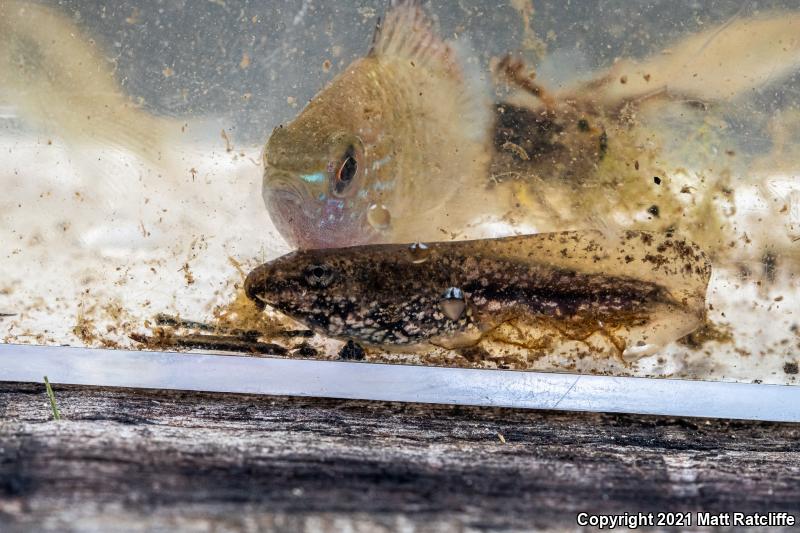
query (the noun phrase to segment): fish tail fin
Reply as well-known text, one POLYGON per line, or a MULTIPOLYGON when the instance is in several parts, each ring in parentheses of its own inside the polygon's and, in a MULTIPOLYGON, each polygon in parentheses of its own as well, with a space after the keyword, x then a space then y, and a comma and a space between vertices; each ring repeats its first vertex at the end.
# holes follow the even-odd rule
POLYGON ((179 127, 176 122, 157 117, 145 110, 142 103, 133 101, 124 91, 116 78, 114 62, 105 55, 101 46, 71 20, 53 8, 26 2, 8 0, 0 3, 0 94, 22 119, 47 134, 73 145, 92 145, 130 152, 159 166, 167 160, 169 143, 178 137, 179 127))
POLYGON ((800 13, 773 13, 767 16, 742 18, 737 15, 724 24, 693 35, 678 42, 671 48, 641 61, 621 61, 611 67, 601 82, 592 82, 600 97, 608 101, 634 100, 650 94, 659 94, 713 101, 731 100, 770 83, 783 79, 800 68, 800 13))

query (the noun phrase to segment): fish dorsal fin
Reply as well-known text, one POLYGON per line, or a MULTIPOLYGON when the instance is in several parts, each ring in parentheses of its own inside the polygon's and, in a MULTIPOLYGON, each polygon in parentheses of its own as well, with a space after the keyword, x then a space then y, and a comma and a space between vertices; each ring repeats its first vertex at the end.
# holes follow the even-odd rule
POLYGON ((468 60, 470 48, 466 41, 444 40, 438 35, 438 24, 424 11, 421 0, 392 0, 383 21, 377 24, 368 56, 383 61, 404 63, 419 71, 426 71, 428 75, 443 81, 438 87, 447 93, 448 104, 444 107, 454 107, 458 117, 464 121, 462 135, 473 141, 484 142, 492 121, 490 92, 486 80, 481 74, 476 62, 468 60))
POLYGON ((392 0, 383 21, 377 23, 369 55, 377 57, 391 57, 407 59, 417 65, 432 68, 442 68, 450 70, 458 68, 453 47, 438 36, 436 25, 429 15, 425 12, 419 0, 392 0))
POLYGON ((415 215, 404 219, 406 213, 431 212, 438 213, 447 212, 452 227, 463 227, 472 217, 472 191, 483 191, 491 156, 491 132, 493 117, 489 88, 463 40, 444 40, 437 33, 436 24, 418 1, 402 0, 393 2, 376 31, 371 49, 365 60, 368 65, 374 62, 380 65, 381 80, 392 85, 387 94, 385 123, 391 122, 397 135, 406 136, 394 144, 393 149, 404 150, 407 155, 394 169, 398 177, 395 182, 394 203, 389 206, 394 220, 412 237, 432 231, 429 220, 415 215), (412 210, 408 198, 420 198, 417 189, 424 180, 437 192, 415 202, 412 210))

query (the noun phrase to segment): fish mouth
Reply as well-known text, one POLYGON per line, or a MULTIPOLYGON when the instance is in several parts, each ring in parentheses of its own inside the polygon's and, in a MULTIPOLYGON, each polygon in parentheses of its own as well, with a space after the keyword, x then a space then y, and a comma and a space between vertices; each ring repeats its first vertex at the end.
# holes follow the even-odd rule
POLYGON ((318 199, 313 196, 309 190, 274 175, 264 181, 263 197, 270 217, 277 230, 290 245, 300 249, 334 248, 371 243, 378 236, 366 224, 365 215, 354 214, 343 200, 325 197, 318 199))

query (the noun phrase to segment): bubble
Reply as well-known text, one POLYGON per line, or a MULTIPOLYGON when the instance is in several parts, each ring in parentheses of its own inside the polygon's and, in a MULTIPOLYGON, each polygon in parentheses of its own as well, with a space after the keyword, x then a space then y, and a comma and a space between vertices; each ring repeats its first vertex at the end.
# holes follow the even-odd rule
POLYGON ((430 254, 429 247, 425 244, 420 242, 416 242, 409 246, 409 253, 411 262, 415 264, 419 264, 425 262, 429 258, 430 254))
POLYGON ((465 297, 462 290, 456 287, 451 287, 446 289, 439 302, 440 308, 446 317, 453 321, 458 320, 462 315, 466 307, 465 297))
POLYGON ((378 230, 384 230, 389 227, 391 220, 391 215, 388 209, 382 204, 371 204, 368 209, 367 216, 367 220, 372 227, 378 230))

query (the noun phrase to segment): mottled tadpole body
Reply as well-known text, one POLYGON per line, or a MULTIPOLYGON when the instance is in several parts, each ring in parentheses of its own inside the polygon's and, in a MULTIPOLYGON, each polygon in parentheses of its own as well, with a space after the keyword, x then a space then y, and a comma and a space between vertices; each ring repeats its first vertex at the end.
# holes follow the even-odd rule
POLYGON ((473 346, 484 340, 531 348, 541 347, 543 331, 557 331, 564 340, 583 341, 597 335, 608 340, 627 362, 657 352, 660 348, 696 329, 705 318, 705 296, 711 269, 705 254, 695 244, 673 235, 631 231, 609 238, 596 231, 551 233, 482 240, 427 243, 425 262, 416 261, 407 244, 363 246, 296 251, 254 269, 246 279, 245 290, 249 298, 277 309, 322 334, 387 349, 422 350, 435 346, 456 349, 473 346))

